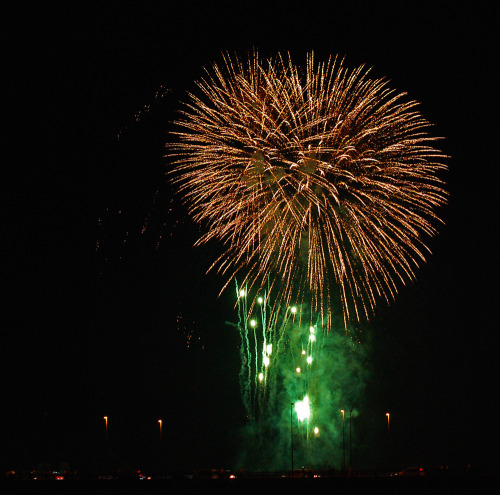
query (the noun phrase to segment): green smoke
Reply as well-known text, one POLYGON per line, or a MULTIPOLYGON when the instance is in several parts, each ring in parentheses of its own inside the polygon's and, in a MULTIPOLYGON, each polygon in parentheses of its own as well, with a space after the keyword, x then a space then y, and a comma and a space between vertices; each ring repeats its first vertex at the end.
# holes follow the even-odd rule
POLYGON ((246 306, 246 292, 236 289, 239 300, 239 326, 241 337, 241 363, 240 382, 243 402, 247 411, 248 421, 243 429, 240 467, 250 470, 289 470, 292 463, 292 443, 294 468, 334 469, 349 468, 351 463, 351 451, 358 443, 355 420, 364 406, 363 398, 369 373, 366 365, 368 350, 366 345, 361 343, 355 331, 342 326, 327 333, 320 319, 311 314, 309 308, 303 305, 283 308, 272 322, 266 321, 266 305, 272 302, 264 295, 264 305, 250 309, 246 306))

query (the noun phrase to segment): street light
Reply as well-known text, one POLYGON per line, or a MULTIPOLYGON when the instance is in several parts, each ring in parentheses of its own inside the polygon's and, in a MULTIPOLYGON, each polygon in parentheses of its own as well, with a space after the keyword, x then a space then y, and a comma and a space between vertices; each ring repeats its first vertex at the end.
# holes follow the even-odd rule
POLYGON ((343 446, 343 471, 345 471, 345 436, 344 421, 344 417, 345 413, 344 409, 341 409, 342 417, 342 424, 343 446))
POLYGON ((160 419, 158 420, 160 432, 160 441, 162 438, 162 419, 160 419))
POLYGON ((290 477, 293 477, 294 466, 293 447, 293 415, 294 403, 290 403, 290 425, 291 445, 291 473, 290 477))
POLYGON ((391 451, 390 432, 390 413, 388 412, 386 413, 387 421, 387 458, 388 468, 391 469, 391 451))
POLYGON ((106 443, 108 439, 108 418, 109 417, 105 416, 103 418, 105 422, 105 433, 106 443))
POLYGON ((349 445, 350 453, 349 451, 350 457, 350 468, 352 472, 352 469, 352 425, 352 409, 350 409, 349 424, 349 445))

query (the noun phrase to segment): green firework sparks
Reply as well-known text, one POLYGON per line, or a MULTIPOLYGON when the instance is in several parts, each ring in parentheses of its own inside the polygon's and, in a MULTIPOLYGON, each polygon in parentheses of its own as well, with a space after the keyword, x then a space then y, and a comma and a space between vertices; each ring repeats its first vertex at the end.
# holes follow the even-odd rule
POLYGON ((350 420, 359 414, 362 394, 368 372, 364 365, 367 350, 348 332, 327 332, 321 318, 309 314, 310 310, 304 305, 290 305, 272 313, 274 318, 269 319, 268 307, 274 303, 267 292, 260 295, 248 294, 246 287, 239 287, 236 283, 236 295, 239 321, 241 366, 239 374, 242 398, 248 420, 244 433, 249 443, 245 444, 242 462, 249 468, 260 469, 289 469, 292 443, 296 466, 306 466, 314 468, 343 467, 345 454, 341 410, 347 411, 350 420), (252 306, 247 303, 254 300, 258 302, 252 306))

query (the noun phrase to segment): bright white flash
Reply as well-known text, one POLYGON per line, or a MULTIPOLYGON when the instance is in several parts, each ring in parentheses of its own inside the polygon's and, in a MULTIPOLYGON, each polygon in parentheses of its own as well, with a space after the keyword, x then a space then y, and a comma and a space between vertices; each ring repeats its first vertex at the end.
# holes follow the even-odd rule
POLYGON ((302 422, 303 421, 310 418, 310 413, 311 415, 309 400, 308 396, 305 396, 303 400, 295 403, 295 410, 297 414, 298 420, 302 422))

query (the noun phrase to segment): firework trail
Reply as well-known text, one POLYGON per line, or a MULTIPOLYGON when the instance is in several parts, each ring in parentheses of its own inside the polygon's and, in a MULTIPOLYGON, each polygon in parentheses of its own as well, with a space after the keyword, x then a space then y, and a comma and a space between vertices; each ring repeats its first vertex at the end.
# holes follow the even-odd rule
POLYGON ((296 306, 292 306, 281 312, 274 312, 272 319, 268 319, 268 314, 272 304, 266 292, 263 296, 256 297, 258 303, 254 306, 253 315, 248 308, 248 302, 249 294, 245 288, 239 288, 236 282, 236 294, 239 320, 237 326, 240 333, 241 342, 240 349, 241 359, 240 382, 243 402, 246 409, 249 420, 254 421, 264 418, 267 413, 274 410, 277 393, 278 385, 282 385, 283 378, 280 374, 283 368, 290 367, 290 363, 286 364, 291 347, 295 348, 293 352, 299 352, 300 363, 291 367, 296 371, 312 364, 312 345, 316 338, 316 326, 311 326, 307 332, 306 346, 293 344, 301 332, 298 323, 300 312, 296 306))
POLYGON ((243 402, 246 409, 248 419, 252 421, 262 419, 268 411, 273 410, 275 401, 278 382, 279 361, 283 354, 284 339, 297 320, 297 309, 294 305, 280 312, 274 312, 270 318, 271 300, 266 292, 256 298, 256 303, 252 311, 256 314, 252 315, 248 305, 249 295, 246 288, 239 288, 236 282, 236 295, 239 321, 236 326, 239 331, 241 340, 240 349, 241 367, 239 376, 243 402))
MULTIPOLYGON (((272 294, 274 303, 268 314, 269 319, 293 303, 308 303, 312 314, 318 312, 329 330, 333 317, 341 315, 344 322, 369 317, 379 299, 394 299, 399 284, 413 279, 415 271, 429 253, 424 240, 436 234, 437 208, 445 204, 447 195, 439 175, 446 167, 442 162, 445 156, 433 146, 435 139, 428 132, 430 125, 416 109, 417 103, 390 89, 384 79, 370 79, 363 66, 350 71, 336 58, 318 64, 310 53, 304 71, 294 65, 290 57, 280 56, 264 61, 254 52, 246 63, 226 55, 221 66, 214 64, 197 83, 198 94, 191 93, 178 121, 177 141, 169 145, 169 154, 174 157, 173 180, 179 183, 194 220, 207 227, 198 244, 215 239, 224 243, 223 254, 210 266, 226 276, 226 286, 238 275, 250 292, 272 294)), ((249 305, 249 312, 256 303, 255 297, 249 305)))
POLYGON ((256 305, 250 311, 247 304, 255 298, 236 284, 236 295, 239 319, 237 324, 227 323, 238 328, 241 340, 240 347, 241 366, 239 375, 242 399, 248 421, 243 432, 244 445, 243 464, 258 469, 285 469, 289 458, 291 423, 293 423, 293 447, 295 459, 302 465, 325 467, 341 463, 342 435, 341 410, 354 411, 356 416, 362 402, 366 379, 369 372, 365 364, 367 347, 361 345, 352 329, 347 332, 325 332, 320 319, 316 317, 316 325, 298 324, 303 312, 303 321, 311 320, 308 307, 292 305, 269 320, 269 313, 272 303, 267 293, 256 297, 256 305))

